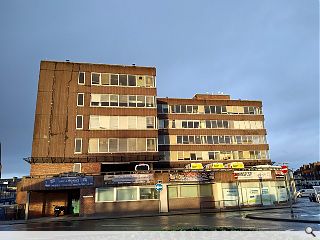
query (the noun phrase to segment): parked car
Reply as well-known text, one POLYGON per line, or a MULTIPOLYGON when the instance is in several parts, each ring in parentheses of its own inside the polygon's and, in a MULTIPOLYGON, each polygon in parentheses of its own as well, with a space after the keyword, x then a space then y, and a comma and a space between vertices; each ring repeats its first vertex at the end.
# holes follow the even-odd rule
POLYGON ((150 169, 149 165, 147 164, 139 164, 135 166, 135 171, 149 171, 150 169))
POLYGON ((310 194, 314 193, 314 189, 302 189, 297 192, 297 197, 309 197, 310 194))

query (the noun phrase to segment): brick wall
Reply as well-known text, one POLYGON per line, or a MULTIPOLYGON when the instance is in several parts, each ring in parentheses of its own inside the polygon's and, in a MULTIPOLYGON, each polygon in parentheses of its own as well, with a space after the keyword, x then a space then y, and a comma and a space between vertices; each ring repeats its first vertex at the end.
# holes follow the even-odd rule
POLYGON ((95 188, 86 188, 84 189, 80 189, 80 216, 82 216, 91 215, 95 213, 95 188))
MULTIPOLYGON (((45 175, 53 175, 62 173, 67 172, 72 172, 74 164, 72 163, 37 163, 35 164, 31 164, 30 172, 30 176, 45 175)), ((101 163, 81 163, 81 172, 84 173, 92 174, 96 173, 100 173, 101 169, 101 163)))

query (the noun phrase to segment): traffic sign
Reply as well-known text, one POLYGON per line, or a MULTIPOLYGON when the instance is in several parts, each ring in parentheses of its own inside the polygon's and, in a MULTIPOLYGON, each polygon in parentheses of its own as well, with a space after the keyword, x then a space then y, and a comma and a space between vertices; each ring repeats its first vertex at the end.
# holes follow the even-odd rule
POLYGON ((163 189, 163 185, 161 183, 157 183, 156 185, 155 183, 155 189, 158 191, 162 191, 163 189))
POLYGON ((285 174, 288 172, 288 167, 286 165, 282 165, 284 166, 281 166, 281 171, 284 175, 285 174))

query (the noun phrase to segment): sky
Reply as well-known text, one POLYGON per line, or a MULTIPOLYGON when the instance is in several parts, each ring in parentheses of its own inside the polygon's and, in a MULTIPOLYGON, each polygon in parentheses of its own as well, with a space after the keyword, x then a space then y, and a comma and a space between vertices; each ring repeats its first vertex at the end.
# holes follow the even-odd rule
POLYGON ((157 66, 157 86, 158 96, 163 97, 191 98, 195 93, 212 93, 223 92, 236 99, 262 100, 271 159, 277 163, 288 162, 290 167, 295 169, 303 164, 319 161, 319 2, 315 0, 192 0, 164 0, 160 1, 140 0, 77 1, 67 0, 43 1, 38 0, 0 1, 0 140, 2 144, 2 178, 29 175, 29 164, 22 159, 31 155, 31 149, 40 60, 50 60, 115 64, 150 66, 157 66))

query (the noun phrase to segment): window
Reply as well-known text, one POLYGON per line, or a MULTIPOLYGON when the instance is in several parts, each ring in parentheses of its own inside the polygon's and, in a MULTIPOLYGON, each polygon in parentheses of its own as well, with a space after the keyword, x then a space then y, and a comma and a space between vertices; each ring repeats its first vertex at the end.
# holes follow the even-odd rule
POLYGON ((197 185, 181 185, 180 188, 181 193, 181 197, 183 198, 198 197, 198 192, 197 185))
POLYGON ((78 154, 81 153, 82 153, 82 138, 76 138, 75 141, 75 148, 74 153, 78 154))
POLYGON ((107 94, 101 94, 100 97, 100 105, 103 106, 109 106, 110 102, 109 104, 110 100, 109 99, 109 95, 107 94))
POLYGON ((109 139, 109 152, 118 152, 118 140, 120 139, 109 139))
POLYGON ((106 85, 110 85, 110 74, 104 73, 102 73, 101 76, 101 85, 105 86, 106 85))
POLYGON ((118 106, 118 95, 110 95, 110 106, 118 106))
POLYGON ((136 98, 136 96, 129 96, 129 107, 136 107, 137 104, 135 103, 137 103, 136 98))
POLYGON ((145 96, 137 96, 137 107, 145 107, 145 96))
POLYGON ((106 138, 103 138, 99 139, 99 152, 103 153, 107 153, 108 151, 108 139, 106 138))
POLYGON ((150 139, 152 138, 148 139, 147 140, 147 151, 156 151, 155 139, 150 139))
POLYGON ((168 113, 168 105, 167 104, 163 104, 162 107, 162 112, 164 113, 168 113))
POLYGON ((91 85, 100 85, 100 74, 98 73, 91 73, 91 85))
POLYGON ((212 189, 212 185, 210 184, 202 184, 200 185, 199 186, 199 193, 200 197, 211 197, 213 194, 212 189))
POLYGON ((182 136, 177 136, 177 144, 182 144, 182 136))
POLYGON ((91 153, 97 153, 99 152, 98 147, 98 145, 99 139, 95 138, 91 138, 93 139, 89 139, 89 147, 88 152, 91 153))
POLYGON ((119 106, 123 107, 127 107, 128 105, 128 99, 127 95, 120 95, 119 98, 119 106))
POLYGON ((144 152, 146 151, 146 139, 144 138, 137 138, 137 151, 144 152))
POLYGON ((118 121, 119 117, 117 116, 110 116, 110 129, 118 129, 119 127, 119 123, 118 121))
POLYGON ((152 96, 146 96, 146 107, 154 107, 154 97, 152 96))
POLYGON ((168 198, 170 199, 174 198, 178 198, 178 186, 168 186, 168 198))
POLYGON ((128 116, 128 129, 137 129, 137 117, 135 116, 128 116))
POLYGON ((136 138, 129 138, 128 141, 128 151, 131 152, 135 152, 136 150, 136 138))
POLYGON ((77 106, 84 106, 84 93, 78 93, 77 96, 77 106))
POLYGON ((137 188, 118 188, 120 189, 116 189, 116 200, 119 201, 138 200, 137 199, 137 188))
POLYGON ((145 87, 145 77, 143 76, 139 76, 138 75, 137 86, 141 87, 145 87))
POLYGON ((96 198, 97 202, 110 201, 114 201, 114 188, 97 188, 96 194, 96 198))
POLYGON ((136 86, 136 76, 132 75, 128 75, 128 86, 136 86))
POLYGON ((78 84, 80 85, 84 85, 85 83, 85 72, 79 72, 78 80, 78 84))
POLYGON ((159 199, 159 193, 154 187, 150 188, 140 187, 140 197, 141 201, 143 199, 159 199))
POLYGON ((111 77, 111 85, 118 85, 119 75, 115 74, 112 74, 111 77))
POLYGON ((77 115, 76 118, 76 129, 83 129, 83 116, 81 115, 77 115))
POLYGON ((120 74, 119 77, 119 85, 122 86, 127 86, 128 85, 127 76, 127 75, 120 74))
POLYGON ((93 106, 99 106, 100 102, 100 95, 98 94, 91 94, 91 101, 90 105, 93 106))
POLYGON ((120 138, 119 141, 119 152, 127 152, 127 139, 125 138, 120 138))
POLYGON ((76 172, 81 173, 81 163, 74 163, 73 168, 73 172, 76 172))
POLYGON ((155 128, 154 119, 154 117, 146 117, 146 126, 147 128, 151 128, 151 129, 155 128))
POLYGON ((146 76, 146 87, 154 87, 154 78, 151 76, 146 76))

